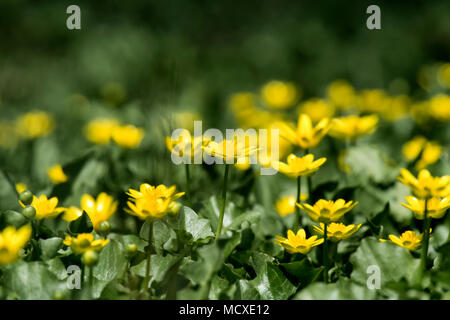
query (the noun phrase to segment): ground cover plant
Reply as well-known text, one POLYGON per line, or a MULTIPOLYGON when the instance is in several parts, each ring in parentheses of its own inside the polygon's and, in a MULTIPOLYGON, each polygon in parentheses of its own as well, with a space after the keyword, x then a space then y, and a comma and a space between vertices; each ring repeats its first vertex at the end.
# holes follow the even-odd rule
MULTIPOLYGON (((449 152, 450 130, 450 75, 449 48, 437 48, 444 56, 434 56, 431 49, 404 62, 402 57, 391 58, 400 65, 383 64, 390 81, 380 80, 376 74, 362 75, 366 70, 339 66, 330 71, 325 57, 314 60, 316 53, 308 51, 305 42, 293 49, 290 28, 304 26, 319 37, 323 51, 340 32, 321 29, 320 19, 285 24, 273 18, 270 30, 247 31, 256 52, 247 47, 236 51, 241 58, 230 62, 223 42, 212 42, 223 53, 207 52, 208 42, 201 43, 203 51, 194 48, 196 26, 185 27, 183 21, 171 26, 169 12, 157 21, 172 27, 168 31, 143 32, 144 23, 124 21, 106 31, 102 24, 78 36, 50 32, 60 22, 50 21, 39 31, 26 24, 18 28, 25 34, 34 33, 38 38, 64 42, 53 54, 47 50, 25 64, 26 73, 18 67, 22 55, 29 56, 18 34, 11 46, 5 46, 4 72, 0 74, 0 299, 450 299, 450 169, 449 152), (225 138, 226 129, 255 129, 255 139, 238 140, 243 134, 225 138), (194 158, 206 155, 234 163, 194 163, 194 158), (211 127, 223 132, 225 139, 218 142, 205 133, 211 127), (65 58, 75 60, 73 72, 67 76, 63 73, 65 58), (314 67, 303 66, 294 52, 308 56, 314 67), (266 63, 285 57, 278 70, 266 63), (273 44, 264 57, 259 54, 268 42, 273 44), (276 168, 277 174, 264 175, 262 169, 276 168), (174 138, 173 131, 183 128, 185 135, 174 138), (192 164, 174 162, 177 157, 188 159, 192 164), (278 48, 273 42, 277 33, 281 34, 278 48), (99 43, 105 33, 114 38, 99 43), (201 135, 193 136, 201 121, 201 135), (43 73, 42 61, 50 68, 43 73), (259 134, 267 128, 269 137, 259 134)), ((441 22, 444 4, 431 2, 430 16, 441 22)), ((351 45, 362 50, 366 46, 347 39, 336 45, 336 51, 351 45)), ((202 9, 179 2, 179 7, 194 8, 197 15, 215 12, 214 7, 202 9)), ((145 8, 135 4, 125 14, 135 18, 145 8)), ((19 13, 11 1, 4 2, 1 12, 19 13)), ((258 13, 271 18, 271 5, 258 13)), ((450 29, 444 24, 435 28, 444 34, 450 29)), ((224 16, 232 16, 230 7, 223 5, 224 16)), ((49 7, 41 6, 40 14, 54 12, 49 7)), ((107 11, 101 21, 108 25, 111 16, 107 11)), ((242 13, 253 9, 242 4, 242 13)), ((366 68, 377 68, 378 59, 366 68)), ((258 20, 249 22, 247 26, 259 25, 258 20)), ((228 34, 219 28, 211 33, 228 34)), ((91 15, 97 5, 88 5, 91 15)), ((367 36, 367 30, 352 35, 367 36)), ((310 3, 309 10, 320 10, 310 3)), ((226 26, 219 18, 217 26, 226 26)))

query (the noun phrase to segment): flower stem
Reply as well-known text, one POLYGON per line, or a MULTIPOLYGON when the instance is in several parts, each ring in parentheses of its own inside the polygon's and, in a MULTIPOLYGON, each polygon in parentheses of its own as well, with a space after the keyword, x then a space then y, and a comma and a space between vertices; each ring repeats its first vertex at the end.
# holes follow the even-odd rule
MULTIPOLYGON (((300 225, 301 216, 300 215, 300 209, 296 204, 295 208, 296 212, 296 218, 294 224, 294 231, 298 230, 300 225)), ((301 176, 298 176, 297 179, 297 193, 296 202, 301 203, 301 176)))
POLYGON ((423 239, 421 255, 420 270, 420 275, 419 279, 421 283, 424 273, 426 269, 426 264, 428 252, 429 243, 430 229, 430 222, 431 222, 428 216, 428 198, 425 199, 424 208, 424 212, 423 239))
POLYGON ((324 282, 327 283, 328 283, 328 246, 327 229, 327 225, 328 224, 324 223, 324 239, 323 254, 324 272, 324 282))
POLYGON ((229 169, 229 165, 225 163, 225 169, 223 186, 222 197, 222 205, 217 228, 215 240, 217 241, 219 238, 221 233, 223 222, 224 214, 226 203, 227 185, 229 169))
POLYGON ((142 284, 142 288, 140 289, 144 290, 144 289, 148 290, 150 277, 150 265, 151 261, 152 245, 153 226, 153 222, 149 221, 148 240, 147 260, 146 263, 146 271, 144 280, 142 284))
POLYGON ((186 189, 187 199, 189 207, 192 207, 192 202, 190 188, 190 172, 189 165, 187 162, 185 165, 186 183, 186 189))

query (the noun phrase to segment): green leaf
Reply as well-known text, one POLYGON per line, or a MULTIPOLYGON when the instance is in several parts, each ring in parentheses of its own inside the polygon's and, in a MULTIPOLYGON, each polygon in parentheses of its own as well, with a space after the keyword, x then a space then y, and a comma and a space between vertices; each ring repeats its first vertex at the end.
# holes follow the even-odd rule
POLYGON ((96 281, 94 281, 94 297, 99 297, 102 291, 106 286, 110 282, 117 278, 121 277, 123 275, 127 265, 127 260, 124 255, 122 247, 120 243, 115 240, 110 240, 110 243, 105 246, 99 254, 99 261, 97 265, 93 268, 93 274, 96 281))
POLYGON ((62 292, 67 291, 67 287, 65 281, 58 280, 56 276, 46 268, 46 266, 41 262, 31 262, 27 263, 23 262, 18 262, 11 268, 6 271, 4 275, 4 284, 6 288, 16 293, 19 299, 30 300, 45 300, 52 299, 57 292, 62 292))
POLYGON ((358 284, 348 279, 342 278, 335 283, 327 284, 321 282, 317 282, 310 285, 300 291, 294 298, 296 300, 367 300, 374 299, 376 295, 376 290, 370 290, 366 287, 358 284))
POLYGON ((73 234, 82 233, 88 233, 92 232, 93 228, 92 222, 89 217, 87 213, 83 210, 83 214, 77 219, 69 223, 68 228, 69 232, 73 234))
POLYGON ((368 181, 383 184, 388 184, 394 181, 399 172, 399 170, 391 165, 386 156, 376 146, 366 145, 359 145, 348 149, 345 157, 345 161, 350 168, 350 178, 354 179, 361 184, 365 185, 368 181))
POLYGON ((380 242, 376 239, 372 238, 366 238, 361 241, 360 246, 355 253, 350 256, 350 261, 353 265, 353 271, 351 274, 351 279, 360 284, 365 285, 370 275, 366 272, 370 266, 376 266, 380 269, 381 287, 390 282, 396 282, 403 278, 404 278, 411 282, 418 269, 420 263, 419 259, 415 259, 408 250, 387 242, 380 242))
POLYGON ((315 279, 317 278, 320 273, 322 273, 323 268, 315 268, 312 264, 308 258, 305 258, 300 261, 296 261, 287 263, 281 263, 280 265, 282 270, 284 270, 289 274, 293 276, 301 287, 305 287, 315 279))
MULTIPOLYGON (((156 255, 151 255, 150 266, 150 281, 151 287, 153 282, 158 283, 162 282, 166 274, 173 265, 177 262, 177 257, 173 255, 167 254, 166 256, 156 255)), ((146 265, 147 261, 145 260, 134 266, 130 269, 131 273, 132 273, 141 277, 145 277, 146 265)))
POLYGON ((266 262, 259 266, 256 278, 250 281, 244 280, 240 280, 238 284, 239 286, 240 295, 239 299, 257 299, 280 300, 285 300, 292 296, 296 291, 296 287, 290 282, 279 268, 280 267, 268 262, 266 262))
POLYGON ((222 268, 224 260, 223 252, 219 248, 215 242, 201 247, 197 250, 199 257, 197 261, 194 261, 186 259, 184 264, 182 265, 180 269, 185 276, 187 278, 196 284, 206 284, 211 278, 214 274, 222 268))
POLYGON ((42 259, 47 260, 55 257, 58 251, 62 244, 62 239, 58 237, 52 237, 54 238, 44 239, 39 239, 39 246, 41 250, 42 255, 42 259))
POLYGON ((214 237, 214 233, 212 231, 210 223, 207 219, 200 218, 193 210, 189 208, 184 206, 180 211, 179 216, 179 229, 183 230, 189 234, 195 242, 201 240, 206 240, 210 238, 214 237))
POLYGON ((10 210, 8 210, 1 213, 1 216, 4 222, 5 227, 6 226, 13 226, 16 228, 18 228, 22 226, 28 222, 28 219, 23 216, 24 215, 16 211, 10 210))

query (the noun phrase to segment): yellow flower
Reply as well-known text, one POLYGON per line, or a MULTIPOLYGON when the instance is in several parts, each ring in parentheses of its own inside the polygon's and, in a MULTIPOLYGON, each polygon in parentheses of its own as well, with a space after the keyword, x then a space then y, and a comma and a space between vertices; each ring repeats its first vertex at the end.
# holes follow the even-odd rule
POLYGON ((280 236, 276 236, 275 243, 285 248, 288 252, 292 254, 297 253, 306 254, 315 246, 319 245, 324 242, 323 238, 317 240, 317 236, 311 236, 310 238, 306 238, 306 235, 304 229, 299 229, 296 235, 292 230, 288 230, 287 234, 287 238, 282 237, 280 236))
POLYGON ((442 121, 450 121, 450 96, 445 94, 439 94, 430 99, 429 104, 429 113, 436 119, 442 121))
POLYGON ((404 144, 402 150, 404 158, 410 161, 415 160, 420 154, 421 156, 415 165, 415 169, 419 170, 423 169, 432 164, 438 161, 441 155, 442 151, 442 146, 436 142, 432 141, 427 141, 423 136, 418 136, 404 144))
POLYGON ((133 149, 137 148, 140 144, 145 134, 145 132, 142 128, 138 128, 132 125, 127 125, 123 126, 117 126, 113 128, 112 133, 112 138, 115 143, 120 146, 126 148, 133 149))
POLYGON ((98 195, 97 199, 94 199, 90 194, 84 194, 81 199, 81 208, 87 213, 89 217, 92 222, 95 231, 97 231, 101 223, 110 219, 112 215, 117 211, 118 202, 113 199, 114 198, 103 192, 98 195))
POLYGON ((20 182, 15 185, 16 189, 19 194, 28 189, 26 185, 24 183, 20 183, 20 182))
POLYGON ((74 206, 70 206, 72 207, 67 208, 65 212, 62 217, 65 221, 70 222, 76 220, 81 216, 83 212, 80 208, 74 206))
POLYGON ((192 132, 194 129, 194 122, 197 121, 201 121, 202 118, 201 115, 196 112, 186 111, 182 111, 184 112, 179 112, 173 113, 174 120, 176 128, 184 128, 187 130, 192 132))
MULTIPOLYGON (((62 212, 67 209, 61 207, 57 207, 58 203, 58 197, 53 197, 48 199, 46 195, 42 195, 38 198, 33 195, 33 200, 31 204, 36 210, 36 216, 35 218, 39 220, 44 219, 49 219, 54 218, 62 212)), ((22 203, 20 204, 25 207, 22 203)))
POLYGON ((176 187, 174 186, 167 188, 166 186, 162 185, 155 187, 148 184, 142 184, 139 191, 130 188, 127 194, 131 197, 128 202, 129 209, 124 209, 129 213, 138 217, 143 220, 148 219, 160 219, 166 216, 167 212, 175 213, 180 209, 175 200, 184 195, 185 192, 175 193, 176 187))
POLYGON ((5 228, 0 234, 0 266, 6 264, 13 262, 19 257, 19 252, 25 245, 29 240, 31 235, 32 229, 28 224, 16 230, 13 226, 10 226, 5 228))
POLYGON ((232 112, 236 114, 242 112, 243 110, 250 109, 254 107, 255 107, 255 97, 253 93, 249 92, 239 92, 232 95, 229 100, 229 108, 230 106, 232 112))
POLYGON ((71 237, 68 234, 63 242, 66 246, 70 246, 72 250, 76 254, 81 254, 88 251, 99 251, 105 246, 109 243, 109 239, 100 239, 94 240, 93 234, 87 233, 82 233, 77 235, 77 237, 71 237))
POLYGON ((418 161, 415 166, 415 170, 420 170, 425 168, 430 165, 438 161, 441 155, 442 151, 442 146, 439 144, 435 142, 427 142, 423 150, 421 158, 418 161))
POLYGON ((344 199, 339 199, 335 201, 329 200, 320 199, 312 206, 306 203, 300 204, 297 203, 296 205, 309 215, 308 216, 314 221, 319 222, 328 223, 337 221, 341 219, 344 215, 346 213, 355 207, 359 202, 348 201, 346 203, 344 199))
POLYGON ((294 84, 289 82, 275 81, 270 81, 263 86, 261 90, 261 94, 263 99, 267 105, 271 108, 276 109, 284 109, 289 107, 293 105, 298 98, 299 94, 294 84))
POLYGON ((287 140, 293 144, 298 146, 304 149, 312 148, 318 145, 323 138, 327 133, 331 127, 331 124, 328 118, 321 119, 317 125, 313 127, 311 119, 307 114, 300 114, 298 121, 297 128, 290 124, 281 122, 280 125, 280 135, 287 140))
POLYGON ((411 189, 412 193, 417 197, 421 199, 429 198, 434 197, 445 197, 450 195, 450 176, 435 177, 431 176, 430 172, 426 169, 422 169, 419 173, 417 179, 406 169, 401 169, 401 174, 398 178, 399 181, 411 189))
MULTIPOLYGON (((412 231, 406 231, 402 233, 400 237, 398 237, 394 235, 389 235, 389 238, 391 242, 395 244, 408 250, 412 251, 416 250, 420 248, 423 236, 423 234, 416 234, 416 232, 412 231)), ((379 241, 383 242, 387 241, 384 239, 379 239, 379 241)))
POLYGON ((333 119, 331 128, 329 132, 329 135, 342 140, 354 139, 360 136, 369 134, 374 132, 376 128, 378 121, 378 116, 374 115, 371 115, 359 117, 354 115, 350 115, 350 116, 338 118, 333 119))
POLYGON ((203 147, 204 151, 213 157, 221 158, 227 161, 234 159, 244 159, 252 155, 258 151, 257 142, 257 137, 252 141, 251 137, 247 136, 238 136, 234 135, 232 139, 224 139, 220 142, 210 141, 207 145, 203 147))
POLYGON ((177 139, 173 139, 170 137, 166 137, 165 140, 166 146, 172 154, 181 157, 188 157, 192 160, 197 156, 201 157, 203 149, 202 148, 203 144, 207 142, 207 140, 201 136, 196 137, 192 137, 190 133, 186 130, 177 139))
POLYGON ((407 112, 411 103, 409 97, 404 95, 398 95, 400 96, 387 97, 385 102, 385 106, 380 113, 384 119, 390 121, 394 121, 399 119, 407 115, 407 112))
POLYGON ((403 149, 402 147, 402 152, 405 159, 411 161, 417 158, 423 149, 427 141, 424 137, 420 136, 416 136, 411 140, 404 144, 403 149))
POLYGON ((334 107, 325 100, 321 99, 314 98, 307 101, 301 104, 298 109, 300 113, 307 114, 310 118, 312 122, 316 123, 325 118, 332 118, 335 112, 334 107))
MULTIPOLYGON (((449 207, 450 209, 450 198, 439 199, 437 198, 432 198, 427 200, 427 216, 436 219, 442 218, 449 207)), ((411 196, 407 196, 406 200, 409 204, 401 203, 404 207, 409 209, 413 212, 416 219, 423 220, 424 218, 425 204, 425 200, 421 199, 417 199, 416 197, 411 196)))
MULTIPOLYGON (((288 196, 280 198, 276 201, 275 205, 275 209, 280 216, 286 216, 295 212, 295 208, 296 198, 295 196, 288 196)), ((301 194, 300 199, 302 201, 306 201, 308 198, 308 194, 301 194)))
POLYGON ((101 145, 109 143, 112 137, 113 132, 116 127, 119 126, 119 122, 114 119, 97 119, 92 121, 85 127, 84 132, 86 137, 90 142, 101 145))
MULTIPOLYGON (((362 224, 356 225, 351 224, 346 226, 342 223, 336 223, 332 222, 327 227, 327 239, 332 240, 330 241, 336 242, 347 239, 359 230, 362 224)), ((324 234, 324 224, 320 222, 320 227, 314 226, 313 225, 313 229, 319 234, 323 236, 324 234)))
POLYGON ((278 170, 282 173, 291 178, 296 178, 300 176, 308 176, 319 170, 320 166, 326 161, 326 158, 321 158, 314 161, 314 154, 309 154, 302 157, 298 157, 291 153, 287 158, 287 163, 279 162, 274 162, 273 167, 278 170))
POLYGON ((347 109, 354 105, 356 96, 354 88, 347 82, 343 80, 337 80, 330 84, 327 89, 327 97, 337 108, 342 109, 347 109))
POLYGON ((361 112, 376 113, 383 113, 387 105, 388 99, 389 98, 385 92, 385 91, 377 89, 370 90, 364 90, 358 95, 356 103, 358 107, 361 112))
POLYGON ((21 135, 26 138, 31 138, 31 139, 40 137, 45 136, 49 134, 53 131, 54 127, 54 121, 50 114, 42 111, 35 111, 24 114, 20 117, 17 122, 17 132, 21 135))
POLYGON ((47 170, 47 174, 51 180, 54 184, 58 184, 63 183, 68 181, 68 178, 64 172, 61 165, 56 165, 47 170))

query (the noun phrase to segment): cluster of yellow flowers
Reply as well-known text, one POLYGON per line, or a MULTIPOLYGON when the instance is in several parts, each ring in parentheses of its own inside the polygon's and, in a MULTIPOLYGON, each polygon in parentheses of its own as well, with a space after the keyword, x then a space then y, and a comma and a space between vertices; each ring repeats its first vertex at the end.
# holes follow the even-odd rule
MULTIPOLYGON (((430 218, 437 219, 442 218, 448 208, 450 208, 450 176, 437 177, 433 177, 428 170, 422 169, 419 173, 417 178, 412 175, 408 170, 402 169, 398 180, 411 189, 413 196, 406 196, 407 204, 400 203, 405 207, 412 211, 416 219, 420 220, 424 220, 424 230, 422 234, 417 234, 415 231, 409 230, 405 232, 399 237, 393 235, 389 235, 389 239, 395 244, 409 250, 416 250, 420 248, 425 239, 424 247, 425 252, 425 256, 428 249, 428 239, 430 231, 430 218)), ((385 241, 383 238, 379 241, 385 241)))
POLYGON ((421 136, 417 136, 412 139, 405 144, 402 149, 403 157, 409 162, 417 160, 415 164, 415 169, 420 170, 425 168, 433 164, 438 161, 441 156, 442 152, 442 146, 438 143, 434 141, 428 141, 425 137, 421 136))
POLYGON ((102 145, 108 144, 111 140, 118 145, 124 148, 133 149, 139 146, 145 134, 144 129, 136 127, 132 125, 121 125, 116 119, 95 119, 86 125, 84 132, 87 139, 92 143, 102 145))
POLYGON ((337 223, 345 214, 356 206, 358 202, 349 201, 347 202, 341 198, 335 201, 320 199, 314 205, 295 203, 300 208, 315 222, 319 223, 319 226, 312 226, 315 232, 324 237, 317 240, 317 235, 307 238, 304 229, 299 229, 295 235, 292 230, 288 230, 288 238, 284 238, 279 236, 276 237, 276 243, 282 246, 291 253, 298 253, 307 254, 313 247, 321 244, 328 239, 334 242, 347 239, 359 230, 362 224, 356 225, 351 224, 346 226, 342 223, 337 223))

